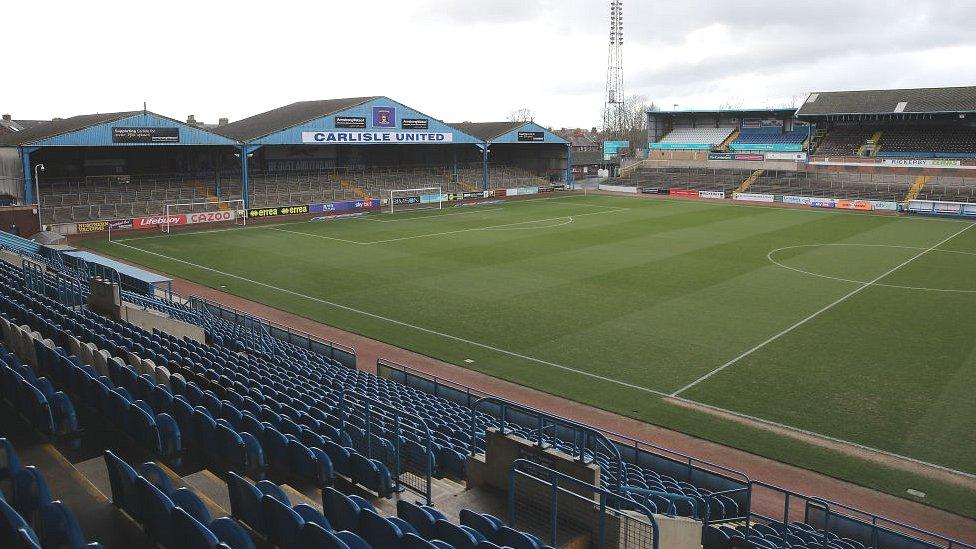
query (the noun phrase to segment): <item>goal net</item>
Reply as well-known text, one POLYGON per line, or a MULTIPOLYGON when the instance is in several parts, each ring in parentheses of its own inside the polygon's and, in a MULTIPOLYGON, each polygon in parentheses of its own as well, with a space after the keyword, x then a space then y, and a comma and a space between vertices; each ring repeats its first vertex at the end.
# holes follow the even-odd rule
POLYGON ((392 213, 407 210, 434 209, 441 209, 446 198, 442 191, 441 187, 421 187, 423 188, 403 189, 395 189, 390 191, 389 204, 389 212, 392 213))
POLYGON ((247 215, 242 198, 232 200, 220 200, 176 203, 165 205, 165 215, 159 220, 158 225, 162 232, 169 233, 178 228, 187 227, 204 228, 208 226, 229 225, 246 225, 247 215))

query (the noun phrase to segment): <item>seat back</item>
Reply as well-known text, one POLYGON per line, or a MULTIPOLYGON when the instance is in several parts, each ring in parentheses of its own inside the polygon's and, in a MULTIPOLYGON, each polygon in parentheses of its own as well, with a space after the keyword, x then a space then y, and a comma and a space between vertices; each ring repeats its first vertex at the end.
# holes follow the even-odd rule
POLYGON ((301 542, 306 549, 350 549, 339 537, 337 537, 333 532, 329 531, 314 523, 306 522, 303 526, 301 532, 301 542))
POLYGON ((209 526, 210 531, 217 537, 220 542, 228 546, 232 549, 254 549, 255 546, 250 536, 238 522, 229 517, 221 517, 211 522, 209 526))
POLYGON ((233 516, 250 526, 253 530, 264 531, 263 518, 260 501, 263 494, 252 484, 237 474, 230 472, 228 478, 229 497, 233 516))
POLYGON ((397 500, 397 516, 409 523, 418 533, 423 539, 430 539, 433 535, 434 517, 421 507, 404 499, 397 500))
POLYGON ((39 521, 37 529, 38 536, 43 547, 72 548, 84 546, 84 536, 74 516, 68 508, 60 501, 53 501, 42 506, 40 510, 39 521))
POLYGON ((180 507, 176 507, 172 511, 171 519, 174 538, 180 540, 180 547, 187 549, 215 549, 220 541, 209 528, 195 518, 184 509, 180 507))
POLYGON ((360 510, 359 506, 346 496, 333 488, 329 487, 322 490, 323 506, 323 510, 326 517, 335 530, 347 530, 352 531, 357 529, 359 522, 359 516, 360 510))
POLYGON ((433 538, 444 541, 458 549, 475 549, 478 544, 478 540, 468 531, 457 525, 442 519, 438 519, 434 525, 434 533, 433 538))
POLYGON ((32 525, 36 524, 40 508, 51 501, 51 498, 47 484, 42 474, 33 466, 26 466, 19 469, 13 476, 13 506, 28 523, 32 525))
POLYGON ((134 484, 143 518, 143 524, 148 535, 165 547, 172 547, 174 538, 171 515, 174 505, 168 496, 143 476, 138 476, 134 484))
POLYGON ((170 497, 174 505, 181 508, 202 524, 209 525, 212 520, 210 512, 200 498, 192 491, 185 487, 181 487, 173 491, 170 495, 170 497))
POLYGON ((375 549, 398 549, 402 535, 399 529, 392 523, 371 510, 365 509, 360 511, 359 516, 358 533, 369 545, 375 549))
POLYGON ((139 475, 143 477, 165 494, 168 496, 173 492, 172 482, 169 476, 160 466, 152 462, 148 462, 141 465, 138 471, 139 475))
POLYGON ((300 548, 301 544, 300 534, 302 526, 305 522, 299 514, 286 504, 269 495, 265 495, 261 501, 262 509, 265 521, 265 533, 271 543, 282 549, 300 548))

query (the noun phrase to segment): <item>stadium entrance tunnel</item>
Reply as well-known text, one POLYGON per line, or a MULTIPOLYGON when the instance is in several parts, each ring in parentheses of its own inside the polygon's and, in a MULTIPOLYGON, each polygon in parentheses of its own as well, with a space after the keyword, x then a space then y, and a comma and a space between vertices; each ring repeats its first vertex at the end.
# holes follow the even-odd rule
POLYGON ((867 284, 880 275, 898 267, 894 272, 871 284, 873 286, 912 291, 971 294, 976 294, 976 279, 968 275, 976 271, 976 253, 967 251, 900 245, 873 244, 831 243, 789 246, 771 250, 767 255, 770 262, 781 268, 812 277, 856 284, 867 284))

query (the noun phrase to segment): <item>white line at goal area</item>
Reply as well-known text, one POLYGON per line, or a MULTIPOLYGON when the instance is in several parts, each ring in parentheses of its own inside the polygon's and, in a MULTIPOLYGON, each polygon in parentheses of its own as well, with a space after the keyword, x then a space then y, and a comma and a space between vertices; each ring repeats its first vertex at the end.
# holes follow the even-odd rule
POLYGON ((426 187, 407 189, 394 189, 390 191, 389 202, 390 207, 389 212, 394 213, 398 211, 413 210, 436 209, 442 209, 446 198, 442 191, 442 187, 426 187))

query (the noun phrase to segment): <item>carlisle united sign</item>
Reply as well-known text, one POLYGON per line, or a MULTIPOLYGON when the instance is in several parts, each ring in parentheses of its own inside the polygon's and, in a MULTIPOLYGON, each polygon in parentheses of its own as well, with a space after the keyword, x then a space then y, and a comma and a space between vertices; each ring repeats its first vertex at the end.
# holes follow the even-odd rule
POLYGON ((352 144, 415 143, 447 143, 453 141, 453 133, 427 132, 399 132, 377 131, 322 131, 318 132, 302 132, 302 143, 340 144, 347 143, 352 144))

